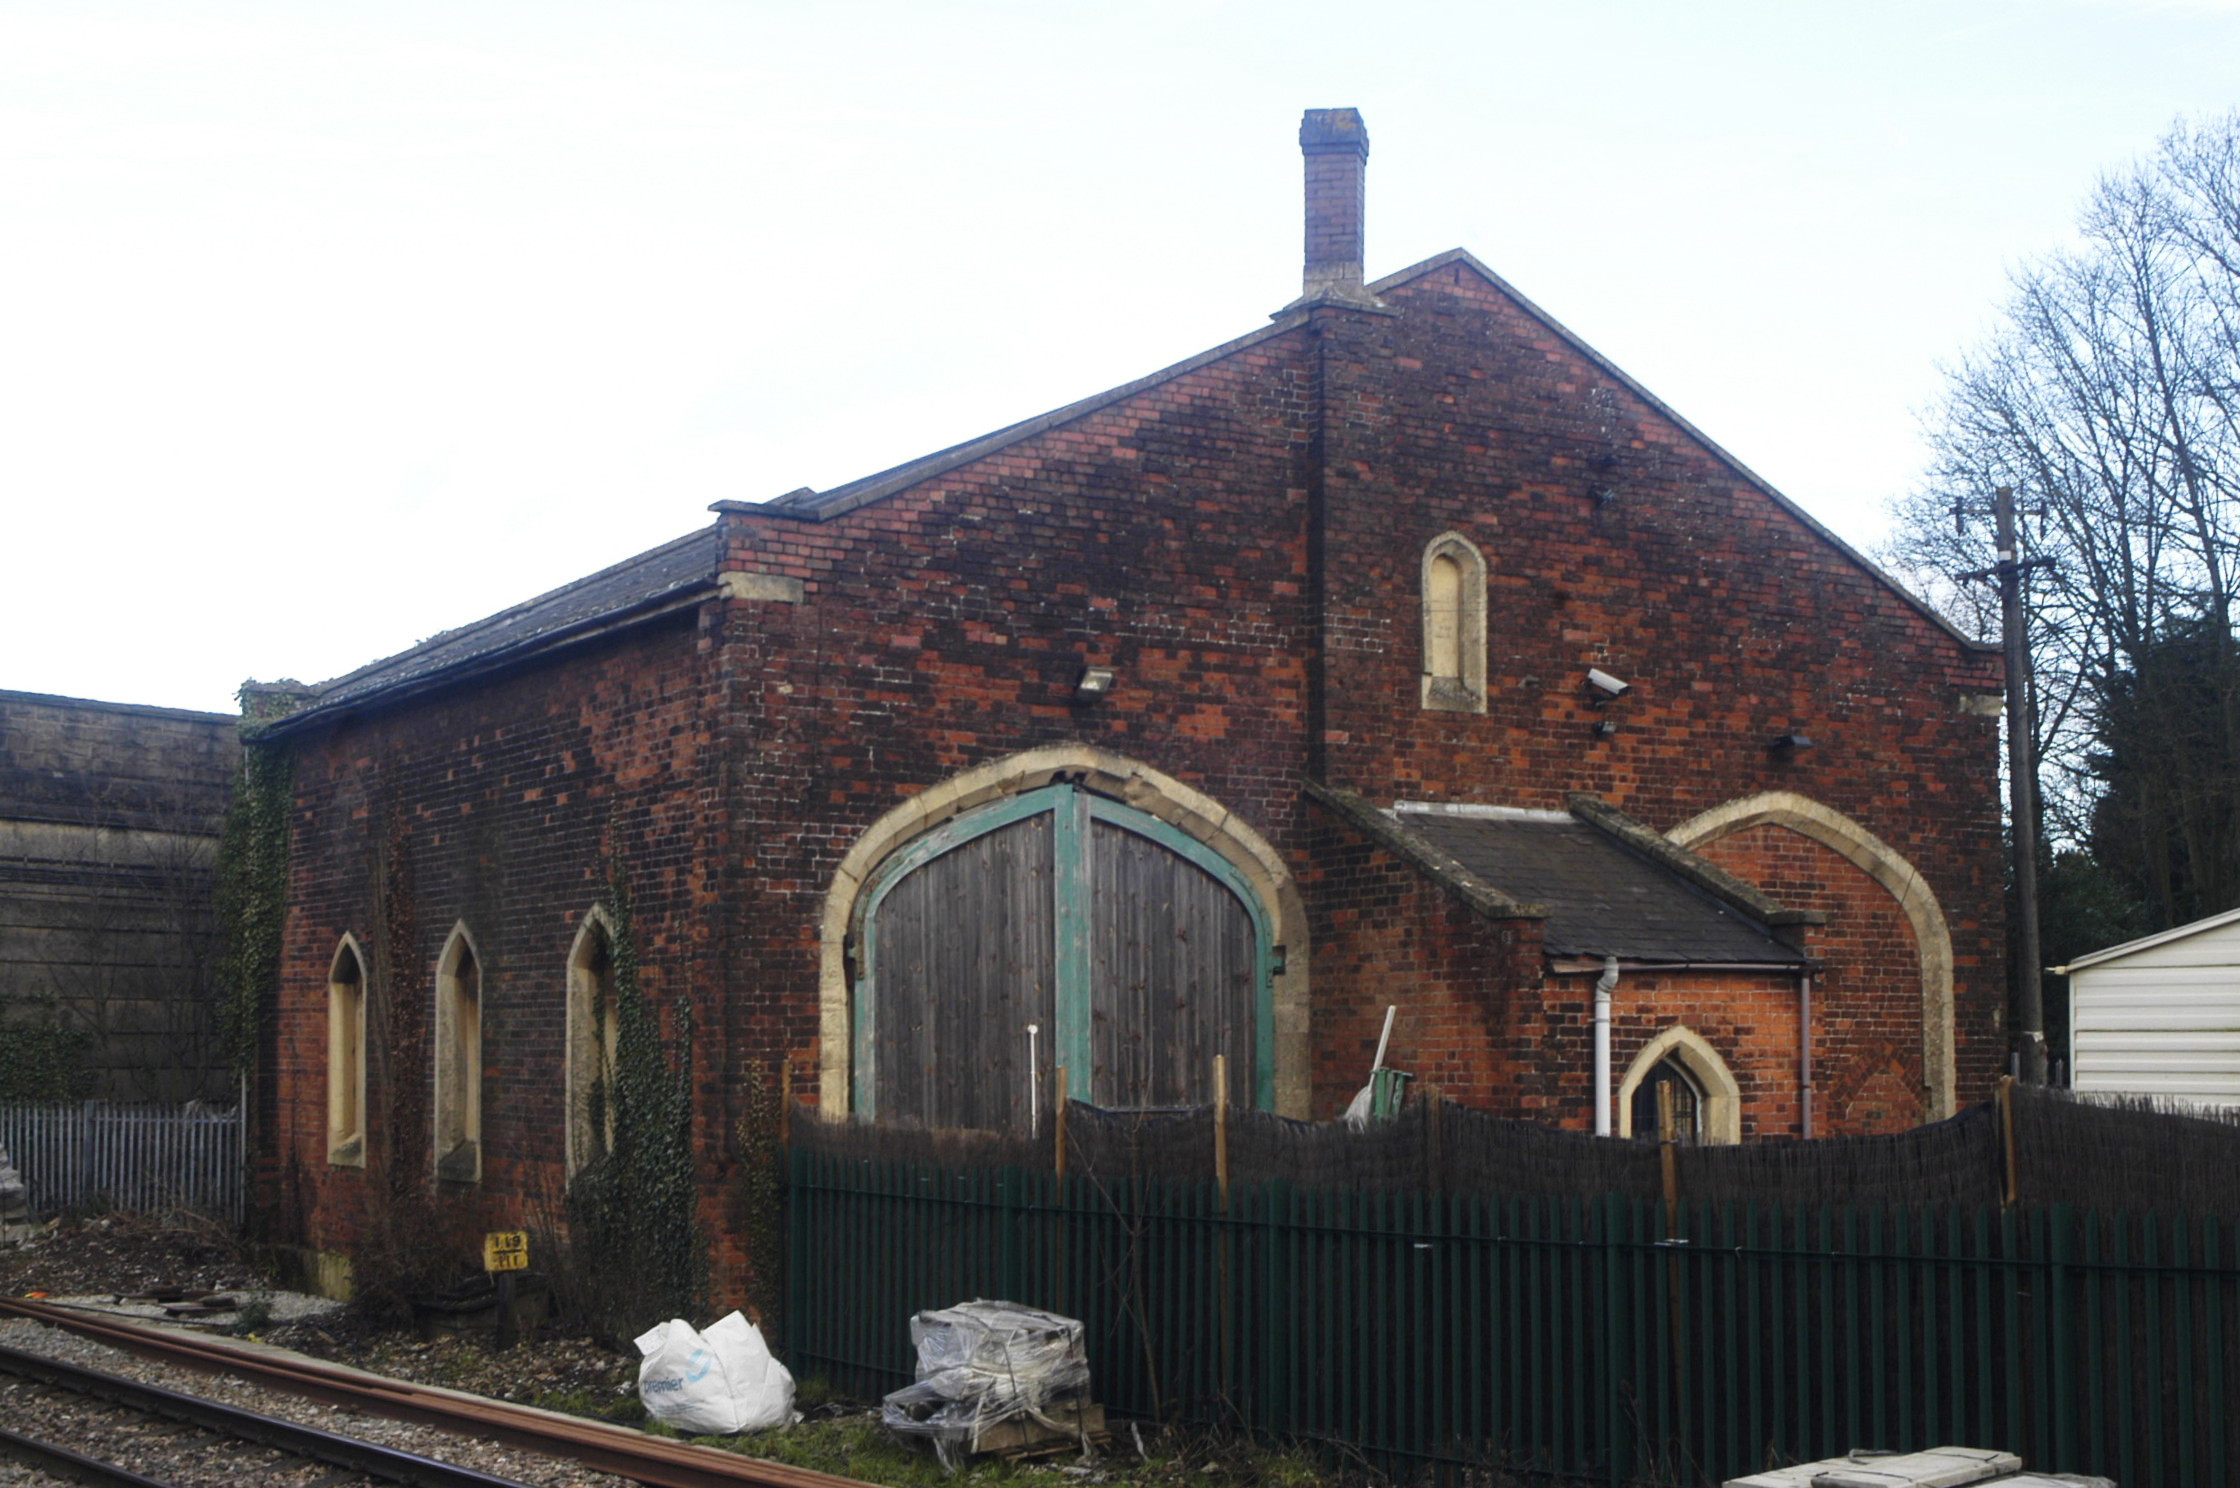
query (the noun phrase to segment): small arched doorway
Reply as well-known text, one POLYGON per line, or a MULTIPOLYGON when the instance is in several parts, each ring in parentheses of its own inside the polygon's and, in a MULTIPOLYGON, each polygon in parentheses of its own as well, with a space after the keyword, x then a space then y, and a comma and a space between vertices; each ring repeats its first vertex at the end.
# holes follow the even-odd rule
POLYGON ((1050 1101, 1055 1068, 1067 1067, 1070 1095, 1105 1106, 1151 1108, 1205 1103, 1212 1098, 1212 1056, 1227 1055, 1231 1102, 1268 1108, 1275 1102, 1270 925, 1250 885, 1226 859, 1164 821, 1077 785, 1062 782, 991 802, 913 840, 875 871, 857 903, 852 939, 859 949, 853 1003, 851 1105, 864 1114, 946 1127, 1022 1128, 1050 1101))
POLYGON ((1671 1090, 1676 1131, 1684 1141, 1721 1145, 1737 1143, 1742 1139, 1741 1085, 1724 1059, 1706 1039, 1684 1025, 1672 1025, 1650 1040, 1633 1059, 1619 1087, 1617 1108, 1618 1136, 1654 1140, 1658 1133, 1658 1086, 1671 1090))
POLYGON ((1657 1061, 1635 1086, 1631 1097, 1630 1130, 1636 1138, 1662 1140, 1662 1103, 1669 1098, 1673 1137, 1690 1145, 1703 1143, 1707 1097, 1700 1083, 1677 1058, 1669 1055, 1657 1061))

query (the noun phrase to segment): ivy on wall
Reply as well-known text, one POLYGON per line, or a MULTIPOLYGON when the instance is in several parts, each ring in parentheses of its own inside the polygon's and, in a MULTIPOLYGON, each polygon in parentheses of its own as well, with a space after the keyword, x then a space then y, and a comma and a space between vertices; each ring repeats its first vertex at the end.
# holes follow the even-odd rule
POLYGON ((247 1073, 255 1058, 260 1014, 277 982, 288 887, 288 864, 292 787, 292 759, 284 749, 244 739, 240 777, 225 819, 218 852, 216 895, 223 940, 218 966, 218 1010, 221 1045, 235 1075, 247 1073))
POLYGON ((90 1085, 91 1073, 84 1060, 90 1038, 84 1031, 67 1027, 51 1020, 25 1021, 19 1010, 24 1000, 0 997, 0 1101, 68 1101, 81 1099, 90 1085))
POLYGON ((611 1118, 613 1138, 607 1151, 581 1169, 567 1191, 571 1244, 577 1249, 576 1273, 598 1279, 599 1295, 578 1300, 595 1330, 611 1338, 626 1338, 663 1319, 700 1313, 707 1280, 706 1248, 698 1220, 692 1142, 692 1011, 688 1000, 676 1003, 674 1050, 665 1049, 656 1012, 644 998, 628 877, 618 862, 608 876, 616 1048, 612 1067, 590 1095, 594 1130, 611 1118))
POLYGON ((751 1305, 766 1334, 778 1345, 784 1342, 784 1272, 785 1246, 783 1104, 788 1097, 781 1080, 773 1083, 761 1065, 749 1065, 743 1108, 734 1132, 751 1305))

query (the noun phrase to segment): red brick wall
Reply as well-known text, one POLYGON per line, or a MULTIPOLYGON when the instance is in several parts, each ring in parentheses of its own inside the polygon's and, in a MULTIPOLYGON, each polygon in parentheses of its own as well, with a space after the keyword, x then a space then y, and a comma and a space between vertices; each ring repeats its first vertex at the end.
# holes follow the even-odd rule
MULTIPOLYGON (((295 1240, 320 1248, 348 1248, 360 1233, 373 1172, 326 1164, 325 1008, 328 968, 345 932, 365 947, 369 965, 369 1131, 374 1159, 428 1173, 432 1072, 429 1033, 437 960, 455 924, 466 924, 482 961, 484 1064, 482 1075, 483 1176, 479 1184, 436 1184, 440 1207, 464 1235, 523 1222, 533 1201, 557 1198, 564 1175, 566 961, 584 912, 603 898, 610 853, 628 867, 646 994, 669 1015, 683 996, 704 1006, 722 1002, 697 947, 705 938, 705 796, 713 718, 691 617, 583 653, 315 733, 294 742, 296 809, 291 859, 292 889, 267 1072, 273 1124, 259 1141, 260 1172, 295 1240), (404 1049, 385 1048, 384 1010, 394 1003, 407 1035, 404 1049), (387 913, 387 884, 404 887, 403 914, 387 913), (402 872, 384 873, 388 853, 403 853, 402 872), (392 944, 392 929, 409 922, 408 943, 392 944)), ((705 1134, 712 1139, 726 1107, 710 1071, 725 1068, 720 1021, 703 1018, 698 1040, 705 1134)))
POLYGON ((784 1049, 805 1088, 817 1064, 817 927, 836 866, 866 827, 909 798, 959 771, 1040 745, 1078 740, 1142 760, 1212 796, 1297 862, 1303 808, 1306 597, 1300 457, 1302 393, 1296 345, 1281 339, 1172 380, 1130 401, 821 524, 749 511, 726 515, 732 565, 802 579, 804 603, 732 602, 719 664, 727 699, 731 850, 719 865, 734 989, 728 1011, 739 1047, 767 1058, 784 1049), (1094 703, 1075 699, 1073 682, 1090 663, 1116 670, 1114 691, 1094 703))
POLYGON ((1456 263, 1388 294, 1400 317, 1320 313, 1331 415, 1327 426, 1328 679, 1323 718, 1326 779, 1372 796, 1559 807, 1567 790, 1589 790, 1659 829, 1761 790, 1792 790, 1847 816, 1906 856, 1933 888, 1953 934, 1964 1100, 1978 1097, 1994 1060, 2003 984, 1995 719, 1961 709, 1964 697, 2001 689, 1999 658, 1968 648, 1467 267, 1456 263), (1420 561, 1426 543, 1451 528, 1473 540, 1488 560, 1487 712, 1425 712, 1419 707, 1420 561), (1595 707, 1583 681, 1595 666, 1631 684, 1625 697, 1595 707), (1817 741, 1785 758, 1765 746, 1790 731, 1817 741), (1590 735, 1599 719, 1618 725, 1610 740, 1590 735))
MULTIPOLYGON (((1809 948, 1828 965, 1814 986, 1814 1042, 1817 1130, 1824 1135, 1900 1130, 1922 1120, 1922 1018, 1919 949, 1912 927, 1895 898, 1874 879, 1829 847, 1784 826, 1768 824, 1739 831, 1697 848, 1701 854, 1767 891, 1786 906, 1822 910, 1829 920, 1809 932, 1809 948)), ((1962 1102, 1986 1095, 1998 1061, 1995 1027, 1979 999, 1962 1004, 1957 1034, 1962 1102)))
POLYGON ((1563 1093, 1534 1059, 1518 1050, 1513 1024, 1521 1006, 1536 999, 1541 961, 1540 921, 1488 919, 1418 870, 1317 810, 1307 890, 1315 939, 1313 1017, 1313 1117, 1335 1118, 1368 1080, 1387 1006, 1399 1007, 1386 1063, 1470 1106, 1538 1119, 1560 1120, 1563 1093))
MULTIPOLYGON (((1387 1005, 1399 1007, 1387 1062, 1463 1103, 1499 1114, 1584 1130, 1593 1129, 1593 975, 1546 975, 1539 920, 1488 920, 1428 877, 1325 816, 1313 835, 1310 897, 1316 908, 1315 1116, 1324 1120, 1339 1114, 1367 1078, 1387 1005)), ((1798 1133, 1798 990, 1792 977, 1696 972, 1621 976, 1612 1004, 1612 1095, 1645 1045, 1675 1025, 1686 1025, 1720 1053, 1741 1087, 1744 1138, 1792 1136, 1798 1133)))

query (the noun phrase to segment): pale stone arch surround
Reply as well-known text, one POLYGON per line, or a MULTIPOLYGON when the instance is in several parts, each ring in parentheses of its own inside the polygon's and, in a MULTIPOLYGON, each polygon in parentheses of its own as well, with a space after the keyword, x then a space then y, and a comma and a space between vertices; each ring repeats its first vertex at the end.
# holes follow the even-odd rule
POLYGON ((433 1145, 437 1176, 456 1181, 480 1181, 483 1169, 481 1071, 484 1055, 484 1009, 489 990, 487 967, 465 922, 461 919, 449 933, 437 964, 434 1051, 433 1145))
POLYGON ((841 861, 825 898, 820 925, 820 1038, 819 1105, 828 1112, 846 1112, 852 1099, 852 991, 847 978, 847 942, 859 894, 882 862, 914 838, 981 804, 1057 781, 1069 780, 1167 823, 1218 854, 1238 871, 1257 895, 1279 953, 1271 980, 1275 1053, 1275 1110, 1303 1120, 1309 1107, 1308 1017, 1309 947, 1305 903, 1288 869, 1273 846, 1218 801, 1138 761, 1081 743, 1039 747, 953 775, 894 808, 864 831, 841 861))
POLYGON ((1883 886, 1897 901, 1913 930, 1919 955, 1922 1007, 1922 1059, 1925 1119, 1935 1121, 1953 1114, 1956 1098, 1952 943, 1943 911, 1926 880, 1901 854, 1845 815, 1792 791, 1771 791, 1725 803, 1674 827, 1666 836, 1677 845, 1693 850, 1739 831, 1766 824, 1784 826, 1837 852, 1883 886))
POLYGON ((1728 1064, 1711 1044, 1685 1025, 1675 1025, 1653 1038, 1635 1058, 1624 1077, 1617 1096, 1618 1135, 1623 1138, 1633 1137, 1631 1108, 1634 1094, 1647 1075, 1668 1056, 1674 1056, 1701 1085, 1705 1096, 1703 1126, 1706 1143, 1730 1145, 1741 1141, 1742 1091, 1728 1064))
POLYGON ((603 905, 594 904, 583 914, 566 961, 567 998, 565 1027, 566 1131, 566 1171, 571 1175, 611 1145, 613 1118, 609 1093, 604 1133, 593 1133, 590 1120, 590 1084, 601 1077, 611 1078, 618 1032, 610 1005, 601 1017, 594 1004, 603 990, 611 1001, 612 987, 601 987, 593 970, 593 953, 602 941, 610 958, 617 935, 613 918, 603 905))
POLYGON ((1487 566, 1481 549, 1462 533, 1450 530, 1432 539, 1424 549, 1420 563, 1419 590, 1423 634, 1421 641, 1421 706, 1428 710, 1486 712, 1487 566), (1434 627, 1432 606, 1434 565, 1442 558, 1453 563, 1458 571, 1456 627, 1457 672, 1444 678, 1433 673, 1434 627))
POLYGON ((337 1166, 366 1166, 367 1065, 365 1040, 368 959, 353 933, 344 932, 331 961, 328 979, 326 1080, 327 1090, 327 1162, 337 1166))

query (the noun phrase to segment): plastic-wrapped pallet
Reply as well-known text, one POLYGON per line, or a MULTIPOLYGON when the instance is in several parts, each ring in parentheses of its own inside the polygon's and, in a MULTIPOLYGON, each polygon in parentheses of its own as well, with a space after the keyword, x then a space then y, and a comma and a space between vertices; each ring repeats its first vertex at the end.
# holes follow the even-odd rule
POLYGON ((1848 1457, 1800 1464, 1728 1480, 1722 1488, 1959 1488, 1963 1485, 1980 1484, 1987 1488, 2115 1488, 2107 1479, 2062 1475, 2022 1474, 2023 1460, 2014 1454, 1992 1449, 1944 1446, 1913 1453, 1855 1453, 1848 1457))
POLYGON ((888 1429, 902 1436, 928 1440, 948 1466, 978 1449, 991 1428, 1024 1415, 1062 1432, 1073 1428, 1052 1418, 1050 1409, 1058 1401, 1086 1393, 1090 1377, 1080 1321, 1004 1301, 975 1300, 954 1307, 920 1312, 910 1322, 917 1359, 917 1382, 885 1397, 881 1418, 888 1429))

